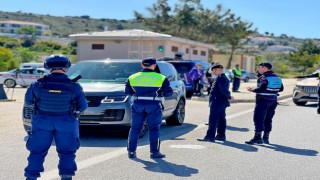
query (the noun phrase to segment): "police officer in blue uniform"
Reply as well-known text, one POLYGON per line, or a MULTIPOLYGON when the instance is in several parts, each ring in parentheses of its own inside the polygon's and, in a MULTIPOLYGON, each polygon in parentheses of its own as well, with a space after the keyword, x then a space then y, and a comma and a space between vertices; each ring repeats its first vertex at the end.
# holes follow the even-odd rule
POLYGON ((129 77, 126 83, 125 93, 132 96, 134 100, 131 106, 132 114, 132 121, 131 128, 129 133, 128 142, 128 158, 136 158, 136 153, 138 138, 144 122, 146 118, 148 124, 149 133, 150 149, 150 158, 163 158, 166 156, 160 152, 160 128, 162 120, 162 107, 161 102, 165 96, 171 96, 173 93, 173 91, 168 80, 165 76, 154 71, 157 65, 155 57, 148 57, 142 60, 142 71, 134 74, 129 77))
POLYGON ((199 141, 204 141, 215 142, 215 140, 224 141, 226 141, 226 112, 225 112, 227 107, 230 106, 230 101, 234 100, 234 99, 229 90, 229 81, 225 74, 223 72, 223 67, 221 64, 217 63, 212 66, 211 69, 215 77, 212 83, 211 88, 209 102, 210 111, 209 118, 209 127, 207 131, 206 136, 202 139, 196 139, 199 141))
POLYGON ((25 175, 28 180, 32 180, 37 179, 44 170, 43 163, 54 138, 56 146, 56 149, 60 158, 58 168, 62 180, 71 180, 74 175, 77 168, 75 160, 75 154, 80 145, 79 140, 79 131, 78 126, 77 113, 82 112, 87 108, 87 102, 81 86, 69 79, 65 73, 71 65, 70 61, 66 56, 60 55, 51 55, 45 60, 44 65, 45 68, 50 70, 51 74, 40 79, 30 85, 25 95, 25 103, 34 107, 34 113, 32 117, 32 130, 26 145, 30 153, 28 160, 28 164, 25 170, 25 175))
POLYGON ((256 104, 254 112, 254 117, 255 133, 254 137, 250 140, 245 142, 247 144, 263 144, 261 143, 269 144, 269 135, 272 129, 272 119, 275 113, 275 110, 277 106, 277 100, 278 92, 284 91, 283 84, 281 78, 276 75, 272 70, 272 64, 267 62, 263 62, 258 65, 257 72, 261 74, 257 81, 257 88, 247 88, 248 91, 256 93, 256 104), (264 130, 263 138, 261 138, 262 132, 264 130))

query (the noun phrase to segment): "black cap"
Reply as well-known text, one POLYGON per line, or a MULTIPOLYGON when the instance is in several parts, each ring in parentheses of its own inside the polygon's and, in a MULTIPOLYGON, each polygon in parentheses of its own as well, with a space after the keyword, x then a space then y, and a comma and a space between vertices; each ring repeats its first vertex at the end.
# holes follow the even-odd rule
POLYGON ((152 65, 157 64, 156 59, 152 57, 148 57, 142 60, 142 64, 147 67, 151 66, 152 65))
POLYGON ((260 66, 267 67, 269 70, 272 69, 272 64, 268 62, 262 62, 257 65, 260 66))
POLYGON ((218 68, 223 69, 223 66, 221 64, 217 63, 215 64, 211 67, 211 70, 218 68))

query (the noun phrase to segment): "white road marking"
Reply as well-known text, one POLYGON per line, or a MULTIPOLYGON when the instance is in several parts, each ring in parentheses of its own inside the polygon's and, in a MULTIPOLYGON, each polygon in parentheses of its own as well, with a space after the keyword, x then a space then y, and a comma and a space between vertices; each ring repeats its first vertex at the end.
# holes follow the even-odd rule
MULTIPOLYGON (((127 148, 123 148, 107 153, 106 153, 90 158, 77 162, 78 171, 79 170, 84 169, 88 167, 93 166, 97 164, 102 163, 111 159, 127 154, 127 148)), ((50 180, 59 179, 58 170, 59 169, 53 169, 42 174, 41 177, 42 180, 50 180)), ((245 111, 244 111, 227 116, 227 120, 230 119, 236 118, 240 116, 244 115, 248 113, 252 113, 254 109, 250 109, 245 111)), ((201 147, 196 145, 170 145, 170 147, 175 148, 190 148, 194 149, 198 148, 201 149, 201 147)), ((202 128, 206 128, 208 127, 204 124, 197 125, 199 126, 192 131, 194 131, 202 128)), ((148 143, 147 145, 141 146, 139 146, 138 149, 149 147, 148 143)), ((280 101, 283 102, 287 102, 291 100, 291 98, 290 98, 280 101)))
POLYGON ((197 145, 170 145, 169 148, 185 149, 202 149, 207 148, 205 146, 197 145))

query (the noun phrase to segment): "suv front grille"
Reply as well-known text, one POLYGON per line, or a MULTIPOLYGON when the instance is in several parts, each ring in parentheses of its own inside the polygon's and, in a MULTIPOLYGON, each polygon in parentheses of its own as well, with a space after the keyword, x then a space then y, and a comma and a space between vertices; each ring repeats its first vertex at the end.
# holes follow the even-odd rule
POLYGON ((81 115, 79 119, 81 120, 96 121, 122 121, 125 114, 125 109, 108 109, 101 111, 101 114, 97 115, 81 115))
POLYGON ((86 96, 87 102, 89 107, 96 107, 100 106, 102 99, 106 98, 104 97, 106 96, 86 96))
POLYGON ((306 93, 317 93, 318 92, 318 88, 315 86, 305 86, 304 88, 303 86, 303 91, 306 93))

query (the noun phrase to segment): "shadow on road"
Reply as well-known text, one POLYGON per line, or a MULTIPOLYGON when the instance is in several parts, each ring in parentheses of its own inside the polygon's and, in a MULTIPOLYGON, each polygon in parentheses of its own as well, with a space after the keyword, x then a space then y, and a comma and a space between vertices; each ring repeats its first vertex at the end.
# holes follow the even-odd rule
POLYGON ((255 147, 250 145, 242 144, 237 143, 229 141, 226 141, 221 143, 219 142, 215 144, 218 144, 226 146, 235 148, 248 152, 257 152, 258 150, 259 149, 255 147))
MULTIPOLYGON (((80 138, 82 148, 83 147, 126 147, 127 145, 127 135, 116 133, 94 132, 89 132, 85 133, 81 133, 80 138)), ((184 123, 182 126, 168 126, 164 123, 161 127, 161 135, 160 137, 162 141, 167 140, 185 140, 182 138, 178 137, 189 132, 196 128, 197 126, 193 124, 184 123)), ((147 133, 143 138, 139 139, 138 144, 138 146, 143 145, 149 144, 149 137, 147 133)))
POLYGON ((248 132, 249 132, 249 129, 247 128, 243 128, 230 126, 228 125, 226 129, 232 131, 248 132))
POLYGON ((304 149, 300 149, 286 146, 275 144, 271 144, 267 145, 259 145, 259 146, 275 150, 276 151, 277 151, 290 154, 306 156, 317 156, 318 152, 319 151, 314 150, 304 149))
POLYGON ((180 177, 189 177, 193 175, 194 174, 198 174, 198 169, 188 167, 185 165, 180 165, 168 162, 163 159, 155 159, 156 162, 152 162, 143 160, 138 158, 132 160, 139 162, 145 165, 145 169, 152 172, 165 173, 174 175, 180 177))

